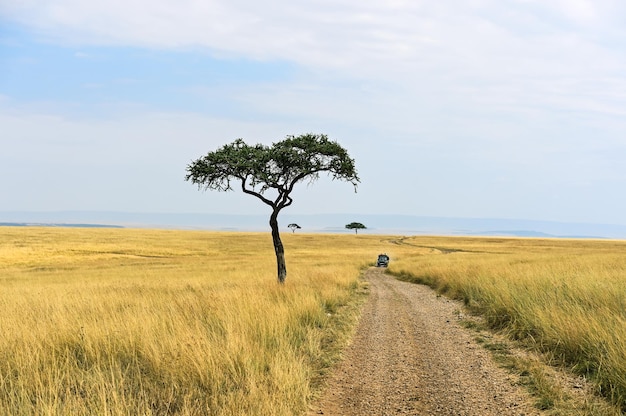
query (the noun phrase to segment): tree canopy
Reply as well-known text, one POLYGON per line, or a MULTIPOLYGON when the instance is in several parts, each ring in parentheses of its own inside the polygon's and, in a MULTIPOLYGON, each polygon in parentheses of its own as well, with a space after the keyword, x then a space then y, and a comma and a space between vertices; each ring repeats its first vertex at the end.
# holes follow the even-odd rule
POLYGON ((290 205, 292 201, 289 195, 297 183, 306 179, 313 183, 321 172, 327 172, 332 178, 351 182, 356 188, 359 181, 353 160, 349 156, 346 150, 337 143, 328 139, 325 135, 306 134, 299 136, 289 136, 285 139, 270 146, 259 144, 252 146, 239 139, 212 152, 188 165, 186 179, 206 190, 232 191, 232 181, 238 182, 245 193, 251 194, 273 207, 290 205), (268 199, 263 195, 272 188, 279 193, 275 199, 268 199))
POLYGON ((301 229, 301 225, 300 227, 299 225, 295 223, 292 223, 287 226, 287 227, 293 230, 292 231, 294 234, 295 232, 296 229, 301 229))
POLYGON ((346 225, 345 228, 348 229, 353 229, 355 230, 355 234, 358 234, 358 230, 361 229, 366 229, 366 226, 361 223, 357 222, 353 222, 351 223, 346 225))
POLYGON ((288 136, 283 140, 268 146, 261 144, 249 145, 242 139, 238 139, 190 163, 187 167, 186 180, 198 185, 199 189, 223 191, 231 191, 237 184, 244 193, 253 195, 272 208, 270 220, 274 245, 277 257, 279 282, 284 282, 286 271, 284 259, 284 250, 279 234, 277 218, 279 211, 293 203, 291 194, 296 184, 305 181, 313 182, 319 178, 321 172, 325 172, 332 178, 349 182, 353 185, 355 191, 360 180, 357 174, 354 161, 345 149, 336 142, 329 139, 326 135, 310 133, 298 136, 288 136))

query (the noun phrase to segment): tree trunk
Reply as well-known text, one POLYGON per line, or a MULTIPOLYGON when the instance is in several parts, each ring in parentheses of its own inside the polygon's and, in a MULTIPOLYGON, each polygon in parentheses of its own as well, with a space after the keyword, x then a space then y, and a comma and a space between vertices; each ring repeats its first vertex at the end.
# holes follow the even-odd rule
POLYGON ((284 252, 284 248, 280 237, 277 216, 278 218, 278 210, 274 210, 270 218, 270 222, 269 223, 271 228, 273 243, 276 255, 277 263, 277 274, 279 284, 284 284, 286 277, 287 273, 284 252))

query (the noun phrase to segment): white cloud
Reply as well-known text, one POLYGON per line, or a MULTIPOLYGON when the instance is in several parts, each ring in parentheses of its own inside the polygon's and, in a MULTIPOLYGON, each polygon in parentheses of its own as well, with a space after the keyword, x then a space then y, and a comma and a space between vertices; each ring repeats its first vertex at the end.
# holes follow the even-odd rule
MULTIPOLYGON (((455 47, 454 43, 471 44, 481 50, 481 45, 507 44, 509 30, 525 33, 550 30, 549 24, 538 17, 543 12, 566 13, 582 20, 592 11, 597 27, 604 23, 595 11, 601 1, 592 3, 582 0, 553 3, 537 2, 530 8, 524 8, 517 2, 390 2, 343 0, 330 2, 310 1, 291 2, 287 1, 257 2, 247 0, 211 1, 184 0, 175 2, 164 0, 151 1, 139 0, 95 0, 87 2, 76 0, 24 0, 19 2, 0 2, 0 12, 70 42, 133 44, 156 47, 206 47, 219 51, 273 59, 287 59, 322 66, 332 66, 342 62, 366 63, 378 59, 390 59, 393 64, 409 57, 417 60, 432 47, 443 48, 442 53, 455 47), (79 38, 73 38, 77 34, 85 35, 79 38), (561 7, 549 5, 563 3, 561 7), (335 58, 323 60, 317 58, 335 58)), ((558 33, 559 27, 551 27, 558 33)))
POLYGON ((218 1, 116 0, 28 0, 9 2, 0 5, 0 13, 38 29, 59 41, 76 44, 135 45, 156 48, 203 48, 217 56, 242 56, 254 59, 291 61, 313 70, 338 71, 345 76, 367 79, 389 80, 418 89, 425 83, 436 83, 451 88, 469 85, 478 87, 506 82, 527 89, 564 78, 593 78, 624 73, 626 61, 621 48, 606 45, 621 39, 626 30, 613 23, 613 15, 626 9, 609 0, 591 2, 586 0, 544 2, 534 1, 514 1, 392 2, 344 0, 334 1, 284 1, 258 2, 247 0, 218 1), (569 26, 562 20, 585 23, 583 32, 569 26))
MULTIPOLYGON (((611 0, 500 1, 432 1, 324 0, 255 2, 247 0, 216 1, 184 0, 175 2, 164 0, 0 0, 0 14, 29 26, 52 41, 75 45, 127 45, 159 49, 183 49, 225 57, 290 61, 299 67, 295 80, 210 90, 217 102, 225 95, 262 121, 220 120, 195 114, 144 113, 139 109, 124 117, 125 106, 108 120, 68 120, 46 106, 44 111, 30 109, 14 118, 5 112, 0 121, 21 145, 11 144, 15 157, 33 158, 14 149, 39 151, 39 160, 85 143, 100 157, 109 157, 128 167, 135 160, 159 177, 149 160, 170 161, 178 176, 184 148, 194 156, 240 136, 252 141, 271 141, 293 133, 323 131, 340 140, 363 162, 364 194, 371 190, 371 206, 381 206, 375 187, 388 185, 406 213, 437 214, 420 210, 420 201, 429 201, 452 216, 459 198, 472 199, 473 215, 490 215, 489 206, 504 210, 506 197, 534 210, 557 187, 564 186, 559 194, 580 198, 568 184, 603 183, 612 176, 617 183, 626 183, 619 158, 606 161, 606 154, 623 155, 626 105, 626 57, 624 51, 626 5, 611 0), (419 199, 410 193, 410 189, 424 189, 419 199), (481 186, 495 191, 481 193, 481 186), (62 143, 72 137, 71 147, 62 143)), ((568 198, 551 212, 566 211, 568 198)), ((524 215, 511 205, 506 216, 524 215)))

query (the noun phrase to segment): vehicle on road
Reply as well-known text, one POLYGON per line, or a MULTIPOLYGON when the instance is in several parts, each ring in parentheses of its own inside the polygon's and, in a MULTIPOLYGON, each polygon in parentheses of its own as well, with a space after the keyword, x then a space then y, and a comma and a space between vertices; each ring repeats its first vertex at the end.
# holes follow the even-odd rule
POLYGON ((386 254, 379 254, 377 261, 376 267, 388 267, 389 261, 389 256, 386 254))

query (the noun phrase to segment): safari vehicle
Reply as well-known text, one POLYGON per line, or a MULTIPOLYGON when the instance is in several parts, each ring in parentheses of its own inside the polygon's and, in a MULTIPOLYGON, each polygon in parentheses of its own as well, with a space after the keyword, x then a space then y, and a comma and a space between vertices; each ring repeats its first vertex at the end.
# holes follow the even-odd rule
POLYGON ((379 267, 387 267, 389 263, 389 256, 385 254, 380 254, 378 257, 377 263, 376 266, 379 267))

